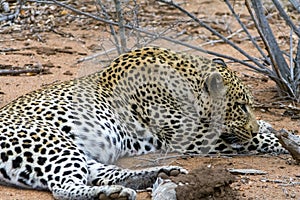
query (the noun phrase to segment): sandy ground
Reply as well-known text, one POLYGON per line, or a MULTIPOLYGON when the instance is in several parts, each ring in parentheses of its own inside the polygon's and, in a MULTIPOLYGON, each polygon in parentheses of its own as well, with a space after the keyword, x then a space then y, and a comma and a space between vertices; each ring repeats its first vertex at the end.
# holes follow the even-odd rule
MULTIPOLYGON (((48 30, 38 29, 34 23, 27 27, 23 26, 4 26, 0 34, 0 50, 7 49, 16 49, 12 51, 0 51, 0 68, 35 66, 42 67, 50 71, 50 74, 35 74, 29 73, 18 76, 0 76, 0 107, 28 92, 56 82, 60 82, 88 74, 98 70, 105 66, 117 54, 109 53, 91 60, 79 63, 78 60, 97 53, 109 50, 113 47, 105 27, 98 23, 85 23, 78 21, 74 23, 59 23, 55 25, 55 30, 48 30)), ((293 164, 289 155, 274 156, 268 155, 262 155, 231 157, 206 157, 172 158, 168 155, 149 155, 145 157, 130 158, 122 159, 118 165, 129 168, 138 168, 165 164, 180 165, 190 170, 201 167, 208 167, 212 168, 221 167, 225 169, 236 168, 252 168, 266 171, 266 175, 236 175, 237 181, 231 185, 232 189, 238 193, 241 199, 300 199, 300 176, 299 167, 293 164)), ((293 119, 286 111, 286 105, 293 105, 292 102, 278 100, 274 84, 265 77, 236 64, 230 65, 251 89, 256 100, 256 114, 258 119, 263 119, 269 122, 277 129, 284 128, 298 132, 300 126, 299 119, 293 119), (284 106, 279 108, 279 104, 284 106)), ((18 189, 10 187, 0 186, 0 200, 16 200, 53 199, 49 192, 18 189)), ((224 6, 218 1, 207 1, 193 0, 194 4, 186 4, 187 9, 197 10, 199 17, 206 17, 205 19, 210 20, 214 17, 225 15, 224 6)), ((210 50, 214 50, 234 56, 239 56, 224 44, 219 43, 205 47, 210 50)), ((193 42, 199 44, 208 38, 212 40, 213 36, 205 36, 206 32, 201 29, 189 30, 190 34, 204 34, 193 42)), ((185 48, 162 41, 156 41, 150 45, 157 45, 179 51, 185 48)), ((255 53, 249 45, 248 40, 239 44, 250 53, 255 53)), ((137 199, 150 199, 150 192, 142 192, 137 199)), ((153 8, 153 12, 157 12, 157 8, 153 8)), ((65 13, 61 17, 66 20, 65 13)))

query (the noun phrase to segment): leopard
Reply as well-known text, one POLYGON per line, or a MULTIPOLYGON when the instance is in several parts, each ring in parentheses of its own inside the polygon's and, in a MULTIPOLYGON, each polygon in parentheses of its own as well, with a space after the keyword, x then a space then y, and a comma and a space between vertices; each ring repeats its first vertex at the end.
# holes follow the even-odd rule
POLYGON ((186 169, 179 166, 158 166, 142 169, 127 169, 119 167, 114 163, 121 157, 133 157, 154 152, 177 152, 181 154, 195 154, 206 155, 218 153, 242 153, 251 151, 272 152, 285 152, 276 137, 268 131, 269 124, 262 121, 257 121, 253 109, 254 98, 238 76, 220 59, 210 59, 203 56, 185 54, 158 47, 145 47, 122 54, 112 61, 110 65, 93 74, 67 81, 50 85, 24 95, 14 100, 0 109, 0 183, 6 185, 41 190, 49 190, 55 199, 136 199, 136 191, 150 187, 161 174, 172 176, 188 173, 186 169))

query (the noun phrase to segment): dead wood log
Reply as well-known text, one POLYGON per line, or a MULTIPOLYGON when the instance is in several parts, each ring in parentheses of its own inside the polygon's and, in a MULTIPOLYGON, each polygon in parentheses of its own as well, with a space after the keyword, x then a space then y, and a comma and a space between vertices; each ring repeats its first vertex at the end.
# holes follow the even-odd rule
POLYGON ((281 131, 272 130, 276 136, 279 140, 283 147, 287 149, 292 156, 294 160, 295 160, 297 164, 300 164, 300 137, 297 135, 292 134, 286 130, 284 129, 279 130, 281 131))
POLYGON ((10 75, 14 76, 26 73, 33 74, 37 74, 41 73, 45 74, 50 72, 49 71, 48 69, 40 68, 32 68, 28 69, 0 69, 0 76, 10 75))

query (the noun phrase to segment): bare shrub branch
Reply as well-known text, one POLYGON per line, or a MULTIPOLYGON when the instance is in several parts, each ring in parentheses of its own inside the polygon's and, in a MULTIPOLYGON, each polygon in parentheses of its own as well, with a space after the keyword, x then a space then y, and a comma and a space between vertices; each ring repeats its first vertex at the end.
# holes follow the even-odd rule
POLYGON ((289 0, 294 7, 299 13, 300 11, 300 4, 299 0, 289 0))
POLYGON ((245 25, 240 19, 240 18, 236 13, 231 5, 228 0, 225 0, 225 2, 228 7, 235 18, 244 31, 247 35, 250 40, 253 44, 257 50, 258 50, 265 60, 269 59, 268 58, 267 56, 262 49, 257 43, 256 41, 249 32, 247 27, 245 25))
POLYGON ((17 75, 29 73, 30 74, 48 73, 49 73, 49 70, 48 70, 44 68, 29 68, 27 69, 0 69, 0 74, 1 76, 6 75, 11 75, 15 76, 17 75))
POLYGON ((121 46, 121 53, 124 53, 128 51, 127 46, 125 30, 124 23, 124 19, 123 12, 120 0, 114 0, 116 12, 118 20, 119 33, 121 46))
MULTIPOLYGON (((116 48, 118 52, 118 54, 121 54, 122 52, 117 35, 117 34, 113 25, 114 24, 108 24, 111 32, 110 32, 114 40, 116 48)), ((100 7, 106 20, 111 20, 110 16, 109 16, 104 4, 103 4, 101 0, 96 0, 97 3, 100 7)))
POLYGON ((279 13, 281 16, 285 21, 297 35, 299 38, 300 36, 300 31, 291 20, 290 18, 284 10, 282 6, 281 5, 278 0, 272 0, 279 13))
MULTIPOLYGON (((180 30, 184 32, 171 32, 184 22, 174 18, 174 22, 167 25, 164 30, 158 29, 155 31, 140 27, 139 22, 139 6, 136 0, 123 2, 119 0, 115 0, 113 5, 115 10, 116 18, 112 19, 112 14, 103 3, 105 1, 97 0, 96 1, 100 8, 101 12, 98 12, 99 16, 79 10, 58 0, 27 0, 33 2, 49 4, 54 4, 69 10, 73 12, 104 23, 108 24, 113 43, 120 54, 128 50, 127 43, 130 39, 136 40, 131 47, 140 47, 156 40, 165 40, 177 44, 208 54, 231 60, 231 61, 240 63, 258 72, 266 75, 275 82, 282 97, 287 97, 300 102, 300 37, 300 29, 296 26, 280 4, 278 0, 272 0, 279 14, 291 29, 290 38, 290 53, 283 52, 278 43, 269 24, 268 19, 271 15, 265 16, 265 11, 261 0, 245 0, 246 6, 256 28, 256 30, 265 45, 265 50, 257 43, 257 37, 253 37, 248 29, 249 24, 245 26, 240 17, 235 11, 229 0, 224 1, 235 19, 241 27, 237 32, 244 32, 246 36, 244 39, 249 39, 257 50, 261 57, 257 58, 249 54, 246 50, 241 48, 238 43, 234 42, 233 38, 233 34, 226 36, 195 16, 194 14, 186 10, 179 4, 177 4, 171 0, 154 0, 154 2, 158 2, 165 6, 169 6, 174 10, 179 11, 191 19, 183 21, 205 28, 220 39, 205 44, 214 44, 215 42, 222 41, 228 44, 235 50, 239 52, 246 60, 237 59, 237 58, 212 51, 206 50, 200 47, 184 42, 183 36, 186 30, 180 30), (291 36, 298 36, 297 51, 293 50, 294 41, 291 36)), ((300 6, 296 1, 289 0, 297 10, 300 6)), ((8 20, 7 16, 4 20, 8 20)), ((18 14, 16 9, 16 16, 18 14)))
POLYGON ((267 68, 262 64, 258 62, 255 58, 252 57, 242 49, 239 47, 233 42, 229 40, 224 36, 218 32, 218 31, 213 28, 209 26, 205 23, 203 22, 191 13, 186 10, 179 5, 169 0, 156 0, 158 1, 167 4, 176 8, 188 16, 196 22, 201 26, 208 30, 212 33, 220 38, 225 42, 231 46, 243 55, 248 59, 255 63, 259 68, 255 68, 255 70, 265 73, 267 72, 267 68))
MULTIPOLYGON (((2 16, 0 14, 0 22, 3 21, 9 21, 15 19, 19 16, 20 11, 24 4, 24 0, 18 0, 19 6, 17 6, 14 13, 10 13, 2 16)), ((7 2, 3 1, 4 2, 6 3, 7 2)), ((6 6, 5 4, 4 6, 6 6)))
MULTIPOLYGON (((252 64, 242 60, 240 60, 231 56, 226 55, 204 49, 184 42, 165 36, 158 33, 154 33, 138 27, 135 27, 127 24, 123 26, 127 29, 137 31, 137 32, 145 34, 150 37, 154 40, 161 39, 177 44, 196 50, 204 53, 212 55, 230 60, 244 65, 248 67, 257 71, 259 71, 262 73, 267 73, 267 68, 263 69, 259 68, 252 64)), ((94 19, 101 22, 115 26, 119 25, 117 22, 99 17, 89 13, 83 12, 73 7, 55 0, 52 0, 48 1, 39 1, 37 2, 44 3, 53 3, 66 9, 70 10, 75 13, 94 19)))
POLYGON ((7 2, 4 0, 0 0, 0 11, 9 12, 10 10, 8 2, 7 2))

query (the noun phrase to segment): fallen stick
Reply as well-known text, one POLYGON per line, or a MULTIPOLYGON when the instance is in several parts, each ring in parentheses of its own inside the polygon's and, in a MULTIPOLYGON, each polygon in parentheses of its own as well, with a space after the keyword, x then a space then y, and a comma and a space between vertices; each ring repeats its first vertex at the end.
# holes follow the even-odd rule
POLYGON ((300 164, 300 137, 296 135, 294 135, 290 133, 284 129, 282 129, 279 131, 277 131, 273 129, 274 130, 271 130, 276 136, 279 140, 283 147, 287 149, 292 156, 293 158, 296 162, 296 164, 300 164))
POLYGON ((266 172, 261 170, 253 169, 228 169, 228 170, 230 173, 235 175, 239 174, 246 175, 244 174, 251 175, 264 175, 268 173, 266 172))
POLYGON ((29 69, 0 69, 0 75, 4 76, 7 75, 13 75, 13 76, 22 74, 27 73, 31 73, 35 74, 42 73, 48 73, 50 72, 46 69, 42 68, 33 68, 29 69))

